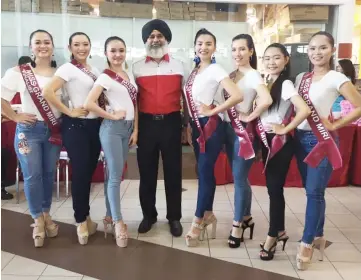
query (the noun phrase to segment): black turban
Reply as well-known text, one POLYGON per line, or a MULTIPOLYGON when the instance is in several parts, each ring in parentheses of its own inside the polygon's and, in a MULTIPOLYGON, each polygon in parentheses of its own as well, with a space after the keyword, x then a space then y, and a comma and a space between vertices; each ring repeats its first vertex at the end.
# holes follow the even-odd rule
POLYGON ((166 22, 165 22, 162 20, 158 19, 154 19, 145 24, 142 29, 142 38, 144 43, 146 43, 147 40, 150 35, 153 31, 154 30, 156 30, 163 34, 163 35, 170 44, 172 38, 172 34, 170 29, 166 22))

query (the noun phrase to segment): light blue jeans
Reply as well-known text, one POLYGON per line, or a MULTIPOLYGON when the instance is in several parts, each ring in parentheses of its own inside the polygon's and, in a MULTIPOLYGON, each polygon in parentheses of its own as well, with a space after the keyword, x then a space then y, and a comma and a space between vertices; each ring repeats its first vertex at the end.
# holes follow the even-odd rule
MULTIPOLYGON (((307 198, 307 202, 305 220, 305 224, 302 241, 307 244, 312 244, 315 237, 320 237, 324 235, 325 212, 326 206, 325 195, 325 191, 332 174, 332 166, 328 159, 324 158, 319 165, 315 168, 312 167, 303 162, 306 157, 316 145, 318 141, 316 137, 312 131, 297 130, 295 132, 296 153, 297 163, 301 176, 303 185, 306 191, 307 198)), ((338 139, 336 139, 336 143, 338 143, 338 139)))
POLYGON ((232 168, 232 172, 234 180, 234 186, 235 190, 234 197, 234 221, 242 222, 244 216, 251 216, 252 191, 248 179, 248 175, 252 165, 254 161, 254 158, 247 160, 243 158, 238 156, 239 146, 239 139, 235 133, 233 128, 229 122, 225 122, 225 144, 228 160, 232 168))
POLYGON ((111 217, 114 222, 122 220, 120 200, 120 188, 123 169, 128 156, 129 148, 129 141, 133 128, 133 121, 121 120, 115 121, 104 119, 100 128, 100 138, 101 144, 105 157, 107 169, 107 179, 106 186, 104 189, 106 208, 106 216, 111 217))
POLYGON ((42 212, 49 213, 51 208, 53 187, 56 170, 56 163, 59 157, 61 147, 56 145, 51 144, 48 140, 50 136, 50 131, 47 125, 41 121, 37 121, 36 123, 29 125, 17 123, 14 144, 15 150, 22 169, 24 181, 24 190, 26 198, 28 202, 30 213, 33 219, 35 219, 42 215, 42 212))

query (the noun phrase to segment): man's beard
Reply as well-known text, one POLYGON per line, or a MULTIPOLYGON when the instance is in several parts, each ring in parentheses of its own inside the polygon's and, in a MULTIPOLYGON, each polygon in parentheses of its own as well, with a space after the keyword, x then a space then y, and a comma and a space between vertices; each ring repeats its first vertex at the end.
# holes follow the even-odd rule
POLYGON ((155 46, 149 45, 147 42, 146 47, 146 52, 147 56, 151 57, 152 58, 158 59, 164 57, 168 52, 168 45, 166 42, 163 46, 157 45, 155 46))

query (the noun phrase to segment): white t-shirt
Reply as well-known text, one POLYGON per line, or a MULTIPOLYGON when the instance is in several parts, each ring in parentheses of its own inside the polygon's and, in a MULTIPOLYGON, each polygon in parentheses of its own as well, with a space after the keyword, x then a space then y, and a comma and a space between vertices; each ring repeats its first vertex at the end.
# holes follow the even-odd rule
MULTIPOLYGON (((109 102, 110 107, 112 111, 117 111, 122 110, 126 111, 126 120, 134 120, 134 106, 128 91, 127 88, 122 85, 118 82, 113 79, 106 74, 102 73, 95 82, 94 86, 99 85, 105 89, 104 92, 109 102)), ((129 81, 137 90, 137 86, 135 82, 133 74, 127 70, 129 81)))
MULTIPOLYGON (((246 72, 242 78, 236 83, 243 93, 243 102, 236 104, 236 110, 241 113, 248 114, 252 111, 253 103, 257 95, 257 88, 261 85, 265 84, 259 72, 255 69, 251 69, 246 72)), ((223 90, 218 91, 216 100, 220 103, 226 102, 225 101, 223 93, 223 90)), ((230 120, 227 112, 224 112, 224 120, 230 123, 230 120)))
MULTIPOLYGON (((66 81, 64 88, 65 93, 67 94, 70 100, 71 104, 73 108, 77 108, 82 107, 86 99, 94 84, 93 79, 88 75, 83 72, 75 66, 72 63, 68 62, 59 67, 54 75, 59 77, 66 81)), ((92 119, 99 117, 95 113, 91 112, 87 116, 82 118, 92 119)), ((99 70, 92 66, 91 71, 97 78, 100 74, 99 70)))
MULTIPOLYGON (((4 76, 1 81, 1 98, 9 102, 13 99, 17 92, 21 93, 20 94, 21 102, 21 111, 24 113, 35 114, 37 119, 40 121, 45 121, 42 117, 30 95, 26 87, 21 73, 13 68, 7 70, 4 76)), ((53 78, 35 74, 38 83, 41 89, 53 78)), ((55 116, 59 118, 61 114, 56 108, 49 104, 55 116)), ((61 99, 61 90, 56 91, 57 98, 61 99)))
POLYGON ((260 117, 263 125, 266 126, 271 123, 282 124, 282 122, 288 110, 292 104, 289 99, 294 96, 298 95, 298 93, 294 87, 293 83, 289 80, 285 80, 282 84, 281 101, 280 99, 279 108, 278 106, 274 107, 271 111, 267 110, 262 113, 260 117))
MULTIPOLYGON (((315 82, 312 82, 310 87, 309 94, 310 99, 314 106, 318 114, 322 118, 327 118, 330 114, 332 106, 339 95, 340 95, 339 90, 342 85, 349 80, 344 74, 331 70, 320 80, 315 82)), ((311 129, 306 118, 298 127, 298 129, 305 130, 311 130, 311 129)), ((304 73, 302 73, 297 76, 295 84, 296 84, 296 89, 298 90, 300 84, 304 73)))
MULTIPOLYGON (((213 104, 220 82, 224 79, 228 77, 227 73, 220 65, 216 64, 211 64, 201 72, 196 75, 192 88, 192 94, 196 107, 197 113, 199 118, 204 117, 203 115, 199 114, 199 109, 200 103, 207 105, 213 104)), ((223 114, 220 114, 220 117, 223 118, 223 114)), ((189 103, 188 106, 189 109, 189 103)))

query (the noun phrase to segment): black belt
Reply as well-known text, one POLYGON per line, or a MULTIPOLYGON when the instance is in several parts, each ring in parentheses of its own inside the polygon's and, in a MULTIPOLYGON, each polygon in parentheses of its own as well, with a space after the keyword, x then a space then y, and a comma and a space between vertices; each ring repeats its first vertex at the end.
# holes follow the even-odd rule
POLYGON ((167 114, 154 114, 144 113, 140 112, 139 115, 142 118, 146 119, 159 121, 168 119, 173 117, 181 115, 180 114, 180 112, 178 111, 167 114))

